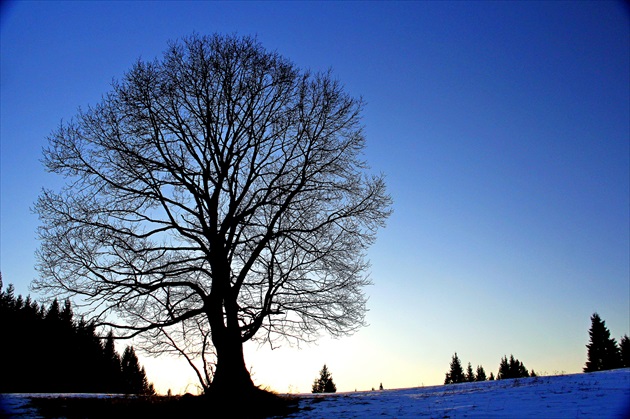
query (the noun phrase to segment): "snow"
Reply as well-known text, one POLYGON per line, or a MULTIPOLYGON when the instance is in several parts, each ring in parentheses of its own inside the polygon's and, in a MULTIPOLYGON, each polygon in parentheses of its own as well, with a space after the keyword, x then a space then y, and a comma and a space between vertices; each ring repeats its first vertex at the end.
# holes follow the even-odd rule
POLYGON ((10 394, 0 394, 0 418, 5 418, 44 419, 43 416, 39 415, 36 409, 29 406, 30 399, 35 398, 53 398, 57 397, 74 398, 107 398, 125 396, 120 394, 83 393, 26 393, 10 394))
MULTIPOLYGON (((458 384, 454 385, 378 391, 340 393, 325 395, 301 395, 300 412, 287 416, 292 419, 351 418, 422 418, 441 419, 476 418, 491 419, 495 418, 524 419, 528 418, 545 419, 561 418, 592 419, 630 419, 630 368, 595 373, 552 376, 458 384)), ((69 395, 39 394, 1 394, 0 399, 0 417, 39 418, 36 411, 28 407, 28 399, 34 397, 69 397, 69 395)), ((81 394, 72 397, 111 397, 115 395, 105 395, 81 394)))
POLYGON ((458 384, 454 385, 366 392, 340 393, 328 395, 305 395, 300 403, 301 411, 287 417, 296 419, 335 418, 451 418, 477 418, 481 419, 502 418, 534 418, 538 419, 569 418, 630 419, 630 368, 596 373, 540 377, 458 384))

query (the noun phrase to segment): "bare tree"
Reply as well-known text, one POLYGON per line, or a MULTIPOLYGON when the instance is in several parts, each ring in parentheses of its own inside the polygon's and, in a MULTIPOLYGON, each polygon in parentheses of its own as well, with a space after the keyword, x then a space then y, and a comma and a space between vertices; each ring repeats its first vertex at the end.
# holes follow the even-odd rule
POLYGON ((254 38, 192 36, 170 44, 162 59, 150 62, 138 61, 99 103, 52 132, 43 160, 48 170, 64 176, 67 181, 60 191, 43 190, 35 206, 41 221, 38 257, 39 280, 34 281, 34 290, 74 297, 86 304, 84 311, 102 325, 116 326, 126 337, 145 336, 145 349, 158 353, 169 351, 187 356, 192 367, 197 356, 203 356, 203 367, 195 369, 206 391, 243 391, 254 387, 244 362, 242 344, 251 339, 272 343, 279 339, 310 340, 323 330, 335 336, 348 334, 363 326, 366 300, 362 290, 369 282, 365 252, 390 212, 391 203, 382 177, 369 175, 361 154, 365 144, 360 118, 363 102, 347 95, 330 73, 304 72, 276 53, 266 51, 254 38), (205 357, 216 353, 214 367, 205 357))

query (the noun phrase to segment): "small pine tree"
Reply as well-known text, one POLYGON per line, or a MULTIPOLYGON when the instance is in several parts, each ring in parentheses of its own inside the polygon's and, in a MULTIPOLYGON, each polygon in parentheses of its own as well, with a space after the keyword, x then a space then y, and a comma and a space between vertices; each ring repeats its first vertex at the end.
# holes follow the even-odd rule
POLYGON ((476 381, 486 381, 487 379, 486 374, 484 369, 480 364, 477 368, 476 373, 476 381))
POLYGON ((468 382, 472 382, 476 381, 476 378, 470 362, 469 362, 467 366, 467 368, 465 376, 465 381, 468 382))
POLYGON ((463 369, 461 365, 461 362, 458 357, 456 352, 452 358, 449 372, 446 373, 445 382, 444 384, 453 384, 460 383, 464 382, 465 378, 463 369))
POLYGON ((625 334, 621 339, 620 343, 620 347, 621 367, 624 368, 630 368, 630 338, 625 334))
POLYGON ((489 381, 494 381, 495 379, 495 378, 492 372, 491 372, 488 378, 489 381))
POLYGON ((145 394, 148 388, 148 382, 146 379, 146 375, 143 367, 140 369, 138 359, 132 346, 128 346, 123 353, 121 361, 121 370, 123 382, 123 392, 126 394, 145 394))
POLYGON ((621 364, 621 355, 615 339, 610 337, 610 332, 604 322, 596 312, 591 317, 591 327, 589 331, 590 341, 587 345, 587 355, 588 359, 584 368, 584 372, 589 372, 613 369, 618 368, 621 364))
POLYGON ((336 393, 336 386, 333 381, 332 376, 327 367, 325 363, 323 367, 320 371, 319 376, 314 382, 312 388, 312 393, 336 393))
POLYGON ((509 375, 510 374, 509 365, 508 361, 507 356, 505 356, 501 358, 499 369, 497 376, 497 379, 503 379, 510 378, 509 375))

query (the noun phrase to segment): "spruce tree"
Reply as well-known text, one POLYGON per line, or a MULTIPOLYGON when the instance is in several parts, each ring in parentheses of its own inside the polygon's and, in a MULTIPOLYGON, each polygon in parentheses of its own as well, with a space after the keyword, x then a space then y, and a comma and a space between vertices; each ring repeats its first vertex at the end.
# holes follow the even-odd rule
POLYGON ((529 373, 522 362, 521 362, 512 355, 510 355, 509 361, 506 355, 501 360, 498 374, 496 379, 507 379, 522 378, 529 377, 529 373))
POLYGON ((122 392, 126 394, 140 394, 143 386, 143 381, 141 371, 138 360, 133 347, 129 346, 125 348, 121 361, 121 370, 123 383, 122 392))
POLYGON ((620 351, 621 363, 620 363, 622 368, 630 368, 630 339, 626 334, 621 338, 620 345, 620 351))
POLYGON ((333 381, 332 376, 327 367, 325 363, 323 367, 320 371, 319 376, 314 382, 312 388, 312 393, 336 393, 336 386, 333 381))
POLYGON ((114 340, 112 331, 110 331, 105 341, 103 352, 103 382, 104 392, 111 393, 117 393, 124 392, 122 381, 121 364, 121 358, 115 350, 114 340))
MULTIPOLYGON (((11 361, 5 363, 0 373, 0 393, 11 393, 110 392, 114 389, 105 385, 107 373, 105 358, 113 360, 111 369, 120 376, 120 362, 118 354, 114 350, 113 339, 109 339, 103 347, 93 324, 88 324, 82 319, 74 321, 70 302, 66 301, 62 308, 56 299, 49 306, 39 305, 28 297, 14 296, 14 288, 10 285, 3 291, 0 284, 0 331, 3 339, 13 344, 0 344, 0 358, 11 361), (46 343, 46 350, 42 351, 42 342, 46 343)), ((140 368, 134 352, 130 350, 127 357, 130 374, 134 378, 131 382, 133 392, 143 394, 154 394, 153 384, 148 383, 144 368, 140 368)), ((121 392, 120 378, 116 392, 121 392)))
POLYGON ((610 332, 604 322, 596 312, 591 317, 591 327, 589 331, 590 342, 586 345, 588 349, 587 354, 588 359, 584 368, 584 372, 590 372, 613 369, 621 366, 621 358, 617 344, 614 338, 610 338, 610 332))
POLYGON ((460 361, 456 352, 452 358, 449 372, 446 373, 445 384, 454 384, 464 382, 465 378, 463 369, 460 361))
POLYGON ((469 362, 467 366, 467 368, 465 376, 465 382, 474 382, 476 379, 471 363, 469 362))
POLYGON ((476 381, 486 381, 487 379, 486 374, 484 369, 480 364, 477 368, 476 373, 476 381))

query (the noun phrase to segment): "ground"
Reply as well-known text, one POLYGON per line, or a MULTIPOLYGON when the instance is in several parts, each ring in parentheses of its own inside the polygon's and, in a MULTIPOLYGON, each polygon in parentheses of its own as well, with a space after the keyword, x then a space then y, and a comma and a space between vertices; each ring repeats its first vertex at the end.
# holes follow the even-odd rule
POLYGON ((303 397, 300 402, 301 411, 286 417, 295 419, 346 418, 409 418, 444 419, 474 418, 485 419, 499 418, 514 419, 528 418, 543 419, 566 418, 605 419, 630 419, 630 368, 603 372, 482 382, 418 388, 366 392, 340 393, 332 395, 303 397))
MULTIPOLYGON (((378 391, 339 393, 327 395, 298 395, 299 410, 285 411, 273 418, 302 419, 406 418, 447 419, 474 418, 485 419, 501 418, 518 419, 522 418, 549 419, 557 418, 598 419, 630 419, 630 368, 595 373, 552 376, 458 384, 454 385, 378 391)), ((184 417, 182 409, 199 412, 201 400, 191 396, 183 397, 144 399, 144 405, 132 398, 120 398, 110 395, 19 395, 0 394, 0 416, 27 418, 73 417, 93 417, 116 416, 120 419, 124 417, 184 417), (60 416, 58 409, 71 401, 83 400, 81 414, 60 416)), ((218 415, 208 417, 224 417, 218 415)))

